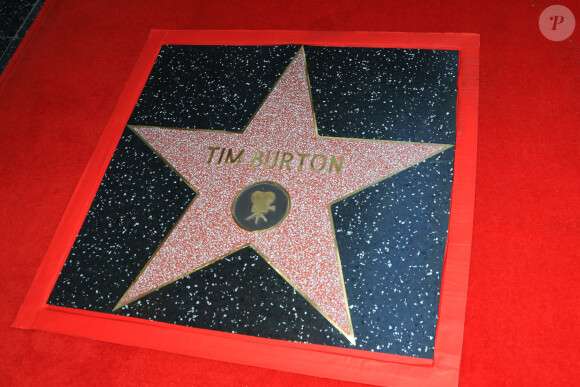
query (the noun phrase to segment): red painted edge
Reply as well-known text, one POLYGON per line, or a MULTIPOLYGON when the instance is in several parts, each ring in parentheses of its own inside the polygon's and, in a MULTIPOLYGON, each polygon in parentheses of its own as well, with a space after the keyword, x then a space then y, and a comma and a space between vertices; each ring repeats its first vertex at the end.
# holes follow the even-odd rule
POLYGON ((479 34, 436 34, 369 32, 281 31, 184 31, 152 30, 129 80, 67 207, 39 269, 12 326, 20 328, 35 329, 208 358, 344 380, 392 386, 455 386, 458 381, 464 325, 472 231, 475 190, 479 81, 479 34), (438 322, 433 360, 268 339, 205 330, 101 313, 46 305, 47 300, 87 213, 128 119, 163 44, 220 44, 243 45, 298 44, 318 45, 439 49, 459 50, 459 60, 457 115, 457 136, 449 231, 443 272, 438 322))

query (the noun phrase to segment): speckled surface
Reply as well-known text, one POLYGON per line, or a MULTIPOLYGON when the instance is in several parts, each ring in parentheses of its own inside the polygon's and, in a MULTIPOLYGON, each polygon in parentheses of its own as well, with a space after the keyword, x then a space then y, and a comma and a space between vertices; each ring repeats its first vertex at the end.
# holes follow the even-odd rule
POLYGON ((6 1, 0 1, 0 74, 2 73, 11 59, 39 12, 44 3, 44 0, 10 0, 6 1))
POLYGON ((38 1, 34 0, 8 0, 0 3, 0 36, 8 36, 12 37, 16 35, 21 28, 27 17, 38 1))
MULTIPOLYGON (((432 357, 452 178, 453 152, 453 148, 395 175, 334 205, 332 211, 352 321, 357 340, 355 347, 261 258, 247 248, 187 276, 116 311, 121 314, 198 327, 289 340, 316 343, 427 358, 432 357)), ((417 50, 321 48, 305 47, 316 116, 321 135, 454 144, 457 52, 417 50)), ((53 304, 110 313, 192 198, 192 191, 131 132, 126 131, 49 302, 53 304)), ((202 47, 164 47, 130 124, 242 130, 296 52, 297 46, 260 48, 202 47), (175 103, 163 103, 176 98, 190 106, 189 101, 198 100, 195 113, 175 103), (232 105, 234 95, 255 96, 253 100, 245 96, 232 105), (146 106, 165 106, 153 114, 146 106), (186 83, 192 73, 197 75, 194 82, 186 83), (204 66, 217 61, 223 66, 204 66), (217 96, 208 89, 222 90, 217 96), (248 106, 240 109, 239 101, 248 106)))
POLYGON ((162 48, 148 81, 130 119, 128 124, 166 126, 170 127, 238 131, 242 131, 297 51, 298 46, 227 47, 213 46, 175 46, 162 48))

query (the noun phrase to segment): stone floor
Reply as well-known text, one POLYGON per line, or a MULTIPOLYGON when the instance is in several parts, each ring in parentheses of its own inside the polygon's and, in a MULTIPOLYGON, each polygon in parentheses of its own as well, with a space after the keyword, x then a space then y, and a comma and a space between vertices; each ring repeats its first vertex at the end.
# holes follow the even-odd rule
POLYGON ((33 22, 45 1, 46 0, 0 0, 0 75, 6 67, 12 56, 15 52, 33 22))

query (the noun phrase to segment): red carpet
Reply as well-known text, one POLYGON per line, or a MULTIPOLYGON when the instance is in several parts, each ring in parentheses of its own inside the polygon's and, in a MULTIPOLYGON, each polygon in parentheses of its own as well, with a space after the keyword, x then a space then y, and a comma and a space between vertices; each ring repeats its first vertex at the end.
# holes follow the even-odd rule
MULTIPOLYGON (((518 385, 572 385, 577 378, 579 304, 577 300, 580 264, 576 244, 580 230, 578 193, 580 189, 578 124, 580 105, 578 98, 579 54, 576 31, 567 41, 553 42, 540 35, 537 17, 550 3, 450 3, 439 5, 417 2, 396 3, 367 1, 362 3, 306 1, 260 3, 256 1, 198 3, 191 1, 154 2, 150 1, 102 2, 91 4, 67 0, 49 0, 0 80, 0 127, 3 135, 0 168, 2 179, 0 228, 4 236, 1 301, 4 306, 0 326, 3 353, 0 370, 6 385, 118 384, 169 385, 340 385, 348 383, 225 363, 47 333, 9 328, 25 295, 71 195, 125 85, 151 28, 172 29, 283 29, 355 31, 469 32, 481 34, 478 160, 474 232, 460 382, 461 386, 518 385)), ((580 11, 565 3, 578 16, 580 11)))

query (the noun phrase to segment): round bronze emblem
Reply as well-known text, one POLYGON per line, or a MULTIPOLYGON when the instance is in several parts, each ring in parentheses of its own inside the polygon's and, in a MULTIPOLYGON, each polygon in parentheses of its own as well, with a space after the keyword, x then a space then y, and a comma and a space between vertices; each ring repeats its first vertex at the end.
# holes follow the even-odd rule
POLYGON ((244 188, 236 197, 232 205, 232 214, 234 219, 239 226, 246 230, 256 232, 270 229, 281 223, 286 217, 290 208, 290 199, 286 190, 278 184, 265 181, 252 184, 244 188))

